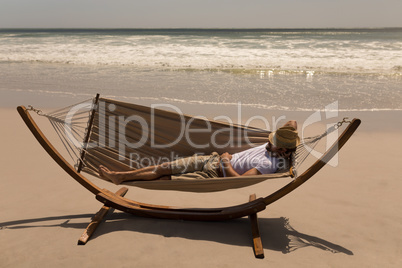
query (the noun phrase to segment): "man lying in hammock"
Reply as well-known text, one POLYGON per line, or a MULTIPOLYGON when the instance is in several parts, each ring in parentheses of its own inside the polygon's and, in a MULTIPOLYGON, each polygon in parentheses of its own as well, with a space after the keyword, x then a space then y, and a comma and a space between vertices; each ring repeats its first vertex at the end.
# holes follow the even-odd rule
POLYGON ((100 177, 118 184, 126 181, 141 180, 145 181, 154 180, 194 179, 205 179, 219 177, 251 176, 274 173, 277 171, 280 161, 289 158, 291 153, 294 152, 300 141, 297 130, 297 125, 296 121, 292 120, 287 122, 284 126, 269 134, 267 143, 232 155, 226 152, 221 155, 215 152, 210 155, 195 155, 191 157, 184 158, 154 166, 150 166, 130 171, 118 172, 120 171, 111 171, 103 166, 99 166, 99 173, 100 177))

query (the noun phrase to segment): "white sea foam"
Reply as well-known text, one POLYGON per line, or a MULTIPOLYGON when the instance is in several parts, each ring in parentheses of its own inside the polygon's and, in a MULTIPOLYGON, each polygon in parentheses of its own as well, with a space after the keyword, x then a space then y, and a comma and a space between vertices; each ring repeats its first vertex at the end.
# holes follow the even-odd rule
POLYGON ((156 34, 152 35, 86 34, 67 35, 57 34, 41 36, 33 35, 20 37, 14 34, 0 34, 0 62, 37 62, 88 65, 109 65, 130 66, 142 69, 146 68, 199 69, 265 69, 294 71, 299 70, 314 70, 318 72, 375 73, 401 73, 397 66, 402 66, 402 40, 397 38, 393 40, 382 40, 380 35, 378 39, 359 33, 337 32, 306 32, 302 34, 299 32, 269 33, 234 36, 220 35, 216 36, 183 34, 179 35, 170 35, 156 34))

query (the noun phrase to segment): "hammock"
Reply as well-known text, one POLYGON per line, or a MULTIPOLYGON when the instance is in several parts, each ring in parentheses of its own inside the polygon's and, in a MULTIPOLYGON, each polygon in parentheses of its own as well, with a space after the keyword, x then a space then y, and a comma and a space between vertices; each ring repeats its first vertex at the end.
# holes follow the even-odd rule
MULTIPOLYGON (((229 124, 229 122, 217 121, 183 115, 175 112, 102 98, 95 98, 48 114, 38 113, 47 117, 59 136, 73 161, 77 162, 76 167, 78 172, 85 172, 99 178, 98 169, 99 165, 104 165, 111 170, 126 171, 149 165, 154 165, 184 157, 192 156, 194 153, 204 155, 215 151, 219 153, 228 152, 232 154, 241 151, 266 143, 269 131, 249 126, 229 124)), ((283 166, 277 173, 253 176, 227 177, 199 180, 180 180, 166 181, 162 180, 148 181, 129 181, 122 184, 148 189, 161 190, 172 190, 194 192, 212 192, 249 186, 270 179, 293 177, 296 172, 296 167, 300 165, 308 155, 308 150, 312 150, 321 139, 337 128, 334 127, 315 137, 305 138, 292 156, 293 162, 292 173, 289 160, 283 166)))
POLYGON ((51 157, 74 179, 97 197, 95 198, 104 204, 80 239, 78 244, 85 244, 110 207, 135 215, 148 217, 172 219, 206 221, 227 220, 249 216, 252 228, 255 257, 263 257, 263 250, 258 230, 257 213, 263 210, 270 204, 282 198, 306 182, 331 160, 355 132, 361 122, 358 118, 350 121, 343 120, 319 135, 304 139, 283 169, 276 174, 254 176, 200 180, 166 181, 147 181, 131 182, 130 185, 151 189, 163 189, 200 192, 216 191, 247 186, 268 179, 287 177, 294 177, 289 183, 265 197, 256 199, 255 195, 251 195, 249 201, 243 204, 219 208, 183 208, 147 204, 124 198, 128 189, 124 187, 115 193, 100 188, 81 174, 81 171, 98 177, 98 167, 101 163, 113 170, 127 170, 140 167, 162 157, 169 161, 179 157, 191 156, 195 153, 208 154, 213 151, 235 153, 266 142, 269 132, 261 129, 187 116, 173 112, 101 98, 97 95, 93 100, 87 101, 46 114, 32 107, 19 106, 17 110, 34 136, 51 157), (58 134, 72 160, 76 163, 74 168, 49 141, 30 115, 30 110, 48 118, 58 134), (317 143, 329 134, 340 127, 344 123, 348 123, 347 127, 321 157, 299 175, 296 171, 317 143), (188 126, 184 134, 189 136, 181 136, 182 125, 188 126), (149 159, 147 163, 141 163, 142 159, 149 159), (193 129, 204 130, 197 132, 193 129))

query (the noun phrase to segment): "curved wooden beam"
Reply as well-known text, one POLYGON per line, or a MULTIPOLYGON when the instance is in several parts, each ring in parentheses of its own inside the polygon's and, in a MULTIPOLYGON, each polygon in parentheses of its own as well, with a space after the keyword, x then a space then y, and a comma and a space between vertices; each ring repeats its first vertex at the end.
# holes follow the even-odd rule
POLYGON ((359 126, 362 120, 355 118, 339 137, 335 143, 324 153, 320 159, 319 159, 309 168, 302 174, 292 181, 277 191, 268 196, 264 198, 264 204, 268 205, 278 200, 291 192, 300 186, 304 183, 314 175, 333 158, 333 157, 343 146, 353 134, 359 126))
POLYGON ((52 145, 44 135, 32 118, 27 110, 23 105, 16 108, 26 124, 38 141, 48 153, 70 176, 95 195, 97 199, 106 205, 125 212, 140 216, 170 219, 174 219, 206 221, 228 220, 247 216, 256 213, 265 209, 267 205, 278 200, 298 187, 310 178, 324 166, 337 152, 347 141, 357 128, 360 123, 360 119, 355 119, 341 135, 335 144, 318 161, 299 177, 276 192, 264 198, 260 198, 253 201, 235 206, 219 208, 181 208, 153 205, 133 201, 115 194, 105 189, 101 189, 95 185, 74 169, 60 154, 52 145))
POLYGON ((182 208, 162 206, 143 204, 114 194, 104 189, 104 193, 101 193, 95 197, 107 206, 135 215, 145 217, 168 219, 190 220, 199 221, 219 221, 239 218, 259 212, 266 208, 262 198, 236 206, 220 208, 182 208))

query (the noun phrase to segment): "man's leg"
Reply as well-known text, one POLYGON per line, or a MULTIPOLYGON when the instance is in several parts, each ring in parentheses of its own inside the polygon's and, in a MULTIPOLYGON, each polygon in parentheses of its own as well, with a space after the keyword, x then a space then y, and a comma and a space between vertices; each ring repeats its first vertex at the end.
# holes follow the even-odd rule
POLYGON ((149 180, 154 180, 163 177, 163 179, 167 179, 166 175, 167 176, 172 174, 171 171, 170 163, 165 163, 155 166, 151 166, 135 170, 129 171, 119 172, 111 171, 103 166, 99 166, 99 176, 105 178, 111 181, 115 184, 120 184, 125 181, 140 180, 148 181, 149 180))
POLYGON ((160 179, 165 180, 171 179, 170 175, 174 174, 178 174, 191 172, 198 171, 202 170, 206 161, 211 158, 212 155, 195 155, 191 157, 182 158, 172 162, 163 163, 163 164, 155 166, 151 166, 135 170, 129 171, 119 172, 111 171, 103 166, 99 166, 99 173, 100 177, 106 178, 116 184, 120 184, 125 181, 140 180, 144 181, 160 179))

